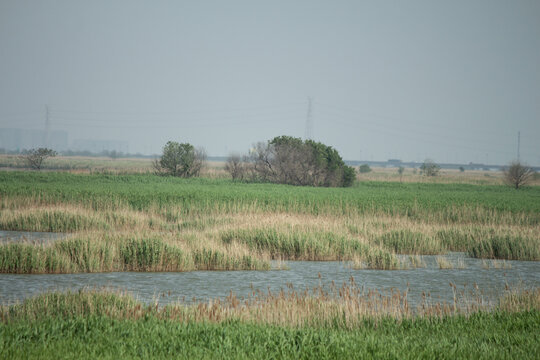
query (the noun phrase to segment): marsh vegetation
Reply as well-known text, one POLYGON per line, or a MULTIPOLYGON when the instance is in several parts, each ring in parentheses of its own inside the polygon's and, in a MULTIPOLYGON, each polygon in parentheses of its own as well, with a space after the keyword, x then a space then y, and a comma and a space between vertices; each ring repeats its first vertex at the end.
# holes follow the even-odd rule
POLYGON ((267 269, 270 260, 354 260, 368 268, 385 269, 399 268, 397 254, 424 255, 461 251, 477 258, 519 260, 540 260, 540 193, 537 187, 526 188, 519 192, 503 186, 492 186, 364 182, 347 189, 311 188, 269 184, 245 184, 223 179, 185 179, 157 177, 152 175, 79 175, 60 173, 1 172, 0 227, 4 230, 59 232, 72 234, 69 238, 38 246, 27 244, 5 244, 0 246, 0 271, 20 273, 128 271, 183 271, 199 269, 267 269))
MULTIPOLYGON (((516 191, 502 184, 502 179, 454 173, 455 179, 376 170, 359 176, 361 181, 348 188, 320 188, 235 181, 220 176, 187 179, 152 175, 150 169, 137 174, 132 171, 93 170, 80 174, 69 172, 0 172, 0 230, 58 232, 66 236, 42 243, 18 242, 0 243, 0 272, 16 274, 62 274, 104 272, 180 272, 196 270, 268 270, 278 261, 285 270, 287 261, 343 261, 351 269, 397 270, 426 268, 425 255, 434 255, 436 266, 425 270, 441 272, 467 271, 465 261, 444 256, 455 251, 482 260, 482 271, 495 272, 512 271, 512 260, 540 261, 540 189, 535 185, 516 191)), ((103 357, 164 356, 204 357, 221 355, 247 357, 272 354, 287 358, 309 357, 396 356, 454 357, 475 355, 499 358, 503 354, 528 358, 537 348, 540 323, 538 287, 533 286, 518 292, 509 291, 495 304, 476 292, 465 298, 451 282, 454 301, 410 301, 407 290, 390 289, 375 291, 351 283, 306 291, 289 287, 278 292, 255 289, 245 297, 235 295, 203 302, 178 303, 161 306, 140 301, 115 291, 87 290, 72 292, 49 292, 0 308, 1 353, 8 357, 51 357, 76 351, 103 357)))

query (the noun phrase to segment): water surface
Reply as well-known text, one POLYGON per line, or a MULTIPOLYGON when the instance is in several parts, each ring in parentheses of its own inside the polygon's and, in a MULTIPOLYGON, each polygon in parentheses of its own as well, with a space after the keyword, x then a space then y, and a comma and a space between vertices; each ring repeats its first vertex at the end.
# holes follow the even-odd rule
POLYGON ((434 301, 453 301, 452 282, 460 290, 473 288, 474 284, 478 284, 486 301, 493 301, 503 294, 507 285, 529 288, 540 286, 540 262, 506 261, 506 266, 512 268, 500 269, 486 268, 486 261, 470 258, 466 258, 464 254, 454 253, 446 257, 452 262, 464 265, 465 269, 438 269, 435 256, 423 256, 426 267, 408 270, 353 270, 347 262, 286 262, 290 270, 250 271, 198 271, 178 273, 142 273, 132 272, 28 275, 0 274, 0 304, 10 304, 44 291, 108 287, 127 291, 143 302, 149 303, 157 301, 161 304, 179 301, 205 301, 209 299, 226 296, 232 291, 238 296, 246 296, 254 289, 264 291, 286 289, 289 283, 297 290, 311 289, 321 284, 328 289, 333 281, 337 286, 350 282, 351 276, 357 285, 366 289, 389 290, 393 288, 401 290, 410 289, 408 298, 413 306, 420 301, 422 292, 429 293, 434 301))

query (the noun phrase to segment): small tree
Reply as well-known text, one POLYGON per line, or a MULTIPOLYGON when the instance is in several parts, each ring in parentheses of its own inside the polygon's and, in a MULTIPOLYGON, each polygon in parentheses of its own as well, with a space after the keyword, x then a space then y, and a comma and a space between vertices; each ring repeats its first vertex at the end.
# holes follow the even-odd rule
POLYGON ((436 176, 439 174, 440 166, 436 164, 433 160, 427 159, 426 159, 422 165, 421 164, 420 168, 422 172, 425 176, 436 176))
POLYGON ((400 166, 397 171, 398 171, 399 176, 400 178, 400 182, 402 182, 402 177, 405 169, 403 168, 405 167, 400 166))
POLYGON ((504 178, 506 183, 511 186, 517 189, 527 184, 532 178, 535 172, 529 167, 520 163, 519 161, 513 161, 509 167, 504 169, 504 178))
POLYGON ((225 166, 225 170, 231 175, 233 180, 243 180, 246 170, 246 163, 242 159, 240 155, 236 154, 231 154, 228 158, 225 166))
POLYGON ((195 149, 190 143, 181 143, 170 141, 166 143, 163 149, 163 153, 160 159, 155 159, 153 165, 157 174, 164 175, 169 175, 181 177, 189 177, 198 176, 206 160, 206 154, 203 149, 195 149))
POLYGON ((108 157, 109 157, 113 160, 115 160, 121 156, 122 154, 121 152, 114 150, 108 152, 108 157))
POLYGON ((35 149, 31 149, 23 153, 22 157, 28 164, 32 169, 40 170, 44 161, 50 157, 55 157, 57 154, 57 152, 51 149, 47 148, 39 148, 35 149))
POLYGON ((368 164, 364 164, 359 167, 359 172, 362 173, 368 173, 372 171, 372 170, 368 164))

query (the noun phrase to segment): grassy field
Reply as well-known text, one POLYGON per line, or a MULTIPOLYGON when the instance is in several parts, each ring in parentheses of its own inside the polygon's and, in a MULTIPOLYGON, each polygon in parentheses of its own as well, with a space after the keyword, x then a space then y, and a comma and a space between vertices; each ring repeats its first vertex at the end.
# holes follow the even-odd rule
POLYGON ((64 232, 73 233, 70 238, 45 245, 21 244, 0 245, 0 271, 15 273, 52 273, 119 271, 185 271, 199 269, 268 269, 270 259, 293 260, 351 260, 360 267, 384 269, 403 268, 395 254, 444 254, 450 251, 463 251, 474 257, 492 259, 540 260, 540 187, 531 186, 518 191, 502 185, 449 184, 439 183, 359 182, 352 188, 314 188, 267 184, 250 184, 210 178, 182 179, 142 174, 122 175, 8 171, 0 173, 0 230, 64 232))
POLYGON ((538 290, 522 293, 508 293, 492 310, 479 307, 459 311, 449 304, 434 304, 430 313, 411 314, 405 307, 404 295, 356 294, 354 286, 343 289, 343 294, 332 297, 325 293, 314 295, 304 295, 293 293, 270 296, 256 295, 242 303, 232 295, 224 302, 217 301, 190 305, 170 305, 164 308, 143 305, 126 295, 101 291, 81 291, 74 293, 46 293, 17 305, 5 306, 0 309, 0 357, 5 358, 207 358, 400 358, 477 358, 494 359, 503 358, 536 359, 540 348, 540 294, 538 290))

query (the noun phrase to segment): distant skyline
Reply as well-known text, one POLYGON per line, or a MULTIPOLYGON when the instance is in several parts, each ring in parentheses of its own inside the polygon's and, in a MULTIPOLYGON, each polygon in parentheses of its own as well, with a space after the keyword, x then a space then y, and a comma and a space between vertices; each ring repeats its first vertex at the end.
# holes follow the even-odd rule
POLYGON ((534 166, 540 166, 540 1, 460 0, 446 2, 422 1, 237 1, 154 1, 0 0, 0 128, 45 129, 47 104, 51 131, 67 131, 70 139, 90 139, 127 142, 131 153, 156 154, 169 139, 204 147, 210 156, 226 156, 232 152, 246 153, 253 144, 281 134, 304 138, 308 108, 308 97, 312 97, 313 138, 336 148, 345 159, 422 161, 427 158, 446 163, 479 163, 506 164, 517 157, 517 136, 521 133, 520 160, 534 166))

